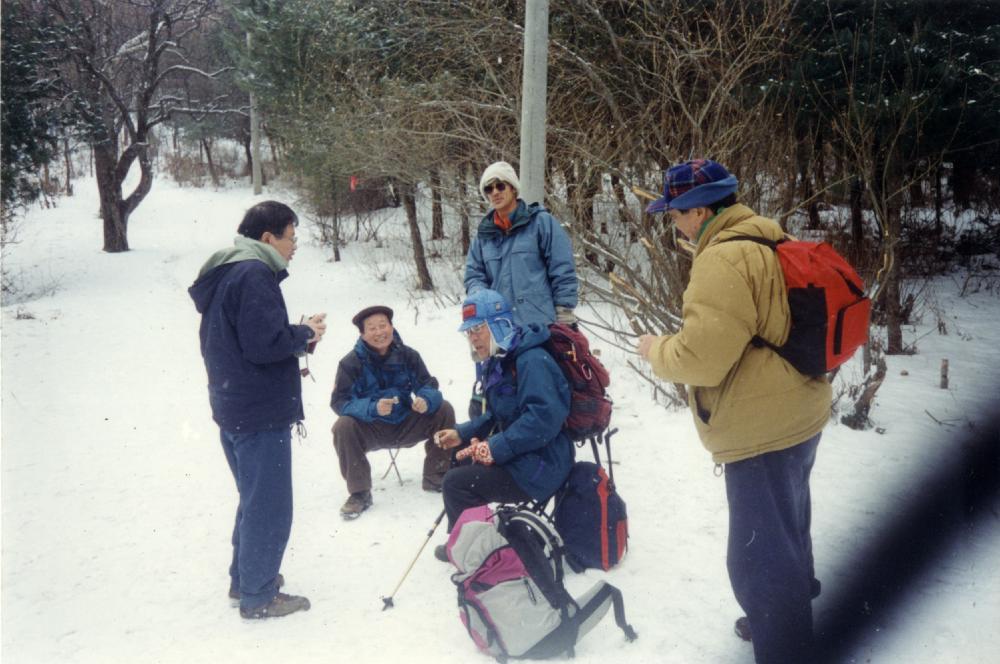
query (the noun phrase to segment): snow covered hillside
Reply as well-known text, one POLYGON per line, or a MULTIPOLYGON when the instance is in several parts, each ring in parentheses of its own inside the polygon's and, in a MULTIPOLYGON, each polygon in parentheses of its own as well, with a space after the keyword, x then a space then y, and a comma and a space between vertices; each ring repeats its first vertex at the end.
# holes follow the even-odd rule
MULTIPOLYGON (((56 209, 32 211, 22 225, 20 243, 7 251, 3 263, 22 293, 2 303, 2 656, 5 664, 175 662, 483 662, 458 619, 449 567, 433 559, 430 548, 446 539, 440 528, 395 596, 395 609, 383 612, 380 597, 392 592, 441 508, 441 496, 420 491, 421 448, 405 450, 398 456, 403 485, 392 474, 382 479, 389 453, 372 454, 375 506, 355 522, 342 522, 337 511, 347 495, 331 442, 329 401, 336 365, 358 336, 349 318, 366 304, 391 305, 401 338, 419 350, 459 413, 465 411, 472 367, 456 307, 413 293, 398 272, 381 281, 370 263, 373 249, 350 243, 337 264, 300 229, 302 240, 283 287, 292 316, 327 311, 329 330, 309 364, 317 382, 304 381, 308 437, 293 442, 295 519, 283 569, 288 591, 310 597, 311 611, 265 622, 242 621, 227 597, 231 531, 237 496, 211 419, 197 334, 198 317, 185 289, 213 250, 230 244, 243 211, 257 200, 245 190, 182 189, 160 179, 129 225, 130 253, 103 254, 95 185, 85 180, 56 209)), ((630 511, 630 550, 622 565, 607 574, 591 571, 567 580, 577 594, 602 577, 621 588, 638 640, 627 644, 609 616, 578 645, 579 664, 617 662, 742 664, 753 661, 751 646, 734 637, 731 624, 741 614, 730 591, 725 564, 727 515, 724 486, 696 435, 688 412, 668 412, 652 401, 649 387, 626 367, 626 355, 606 347, 603 356, 613 375, 615 479, 630 511)), ((942 313, 947 335, 930 318, 906 332, 918 354, 889 358, 889 372, 870 416, 879 428, 859 433, 832 421, 822 437, 813 478, 815 556, 825 593, 814 604, 820 621, 825 600, 854 575, 853 555, 924 487, 922 473, 956 454, 957 434, 983 425, 1000 383, 1000 294, 982 293, 959 299, 954 279, 934 280, 931 299, 942 313), (950 362, 950 388, 938 388, 940 360, 950 362)), ((968 532, 910 593, 901 611, 878 617, 850 662, 993 662, 1000 647, 1000 517, 968 532)), ((388 251, 408 246, 402 216, 386 225, 388 251)))

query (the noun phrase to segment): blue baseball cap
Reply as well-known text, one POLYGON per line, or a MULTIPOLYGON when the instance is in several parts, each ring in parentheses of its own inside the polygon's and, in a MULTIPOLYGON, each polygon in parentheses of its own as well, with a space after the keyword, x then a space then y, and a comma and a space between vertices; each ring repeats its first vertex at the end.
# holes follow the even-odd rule
POLYGON ((515 333, 512 312, 510 306, 501 294, 489 289, 482 289, 468 296, 463 303, 462 308, 463 322, 459 328, 459 332, 464 332, 483 323, 488 325, 494 340, 499 347, 507 351, 515 333))

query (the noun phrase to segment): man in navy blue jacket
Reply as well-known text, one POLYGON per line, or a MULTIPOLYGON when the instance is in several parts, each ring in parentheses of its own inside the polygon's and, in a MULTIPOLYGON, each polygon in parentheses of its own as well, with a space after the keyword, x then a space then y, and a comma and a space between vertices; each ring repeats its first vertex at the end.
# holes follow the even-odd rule
POLYGON ((444 475, 450 465, 450 454, 428 440, 435 431, 455 426, 454 408, 442 397, 437 381, 428 371, 419 353, 403 343, 392 324, 393 311, 389 307, 378 305, 363 309, 351 319, 361 334, 354 348, 340 360, 330 405, 339 417, 333 428, 333 440, 341 471, 350 495, 340 511, 343 519, 354 520, 372 505, 371 488, 371 469, 366 457, 368 451, 389 448, 410 447, 424 440, 425 456, 423 472, 423 490, 440 491, 444 475))
POLYGON ((232 538, 233 552, 229 597, 240 602, 240 616, 249 619, 275 617, 310 608, 308 599, 279 592, 284 577, 278 574, 292 523, 291 425, 304 419, 298 358, 314 348, 325 332, 325 313, 312 316, 302 325, 291 325, 279 284, 288 274, 286 268, 295 251, 297 216, 289 207, 274 200, 256 204, 245 213, 232 247, 218 251, 209 258, 189 292, 202 319, 200 327, 201 350, 208 375, 209 398, 214 420, 220 426, 222 446, 240 496, 232 538))

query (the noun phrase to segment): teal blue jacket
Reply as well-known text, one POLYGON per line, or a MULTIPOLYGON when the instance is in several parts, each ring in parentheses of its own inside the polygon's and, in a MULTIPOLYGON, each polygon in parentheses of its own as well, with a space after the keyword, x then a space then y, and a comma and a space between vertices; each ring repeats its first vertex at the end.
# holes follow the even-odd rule
POLYGON ((549 212, 538 204, 527 205, 519 198, 517 207, 511 216, 511 229, 505 233, 493 222, 493 209, 480 222, 477 235, 468 252, 464 281, 468 295, 485 288, 499 291, 511 305, 516 325, 536 323, 544 327, 555 322, 555 307, 576 308, 578 300, 578 285, 571 243, 567 233, 549 212))

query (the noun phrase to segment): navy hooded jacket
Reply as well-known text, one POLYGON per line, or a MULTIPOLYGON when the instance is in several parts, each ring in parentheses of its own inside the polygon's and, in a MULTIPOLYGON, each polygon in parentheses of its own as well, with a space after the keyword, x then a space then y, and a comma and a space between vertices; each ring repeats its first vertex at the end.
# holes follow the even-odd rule
POLYGON ((550 337, 547 327, 531 324, 521 328, 515 347, 503 356, 493 356, 483 363, 482 378, 486 404, 486 414, 456 427, 462 442, 467 443, 474 437, 488 440, 493 460, 508 471, 520 488, 536 500, 544 500, 553 494, 566 480, 573 462, 573 444, 562 429, 570 407, 570 389, 564 374, 550 353, 541 346, 550 337))
POLYGON ((301 396, 301 380, 297 356, 304 353, 311 331, 306 325, 289 325, 287 309, 278 284, 288 275, 283 268, 284 261, 276 262, 255 241, 237 238, 237 248, 244 252, 234 257, 232 249, 221 260, 234 260, 216 265, 219 261, 213 256, 189 291, 198 312, 202 314, 200 329, 201 350, 208 375, 208 386, 213 418, 224 431, 248 433, 286 427, 304 418, 301 396), (251 258, 255 251, 261 257, 251 258))

